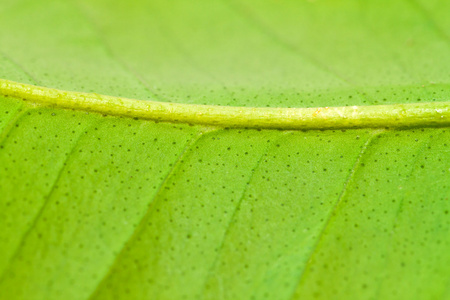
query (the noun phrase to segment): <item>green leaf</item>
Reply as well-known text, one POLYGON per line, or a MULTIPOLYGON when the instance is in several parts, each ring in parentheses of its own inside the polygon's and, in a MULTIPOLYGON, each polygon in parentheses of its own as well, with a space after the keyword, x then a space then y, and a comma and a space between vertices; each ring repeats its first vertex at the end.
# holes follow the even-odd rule
POLYGON ((450 299, 450 132, 449 125, 450 65, 450 5, 443 1, 288 1, 205 1, 107 1, 3 0, 0 6, 0 182, 0 299, 433 299, 450 299), (283 118, 300 126, 281 124, 283 118))

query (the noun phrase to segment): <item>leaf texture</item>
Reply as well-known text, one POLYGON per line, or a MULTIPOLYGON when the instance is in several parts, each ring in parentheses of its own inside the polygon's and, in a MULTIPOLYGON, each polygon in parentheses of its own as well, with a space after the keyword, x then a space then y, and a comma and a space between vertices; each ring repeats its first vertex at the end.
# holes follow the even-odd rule
MULTIPOLYGON (((268 130, 159 122, 39 105, 32 101, 0 96, 0 299, 450 299, 450 129, 446 127, 392 129, 268 130)), ((251 107, 306 107, 438 102, 448 101, 450 79, 449 4, 443 1, 227 1, 102 1, 3 0, 0 6, 0 78, 58 89, 166 102, 251 107)))

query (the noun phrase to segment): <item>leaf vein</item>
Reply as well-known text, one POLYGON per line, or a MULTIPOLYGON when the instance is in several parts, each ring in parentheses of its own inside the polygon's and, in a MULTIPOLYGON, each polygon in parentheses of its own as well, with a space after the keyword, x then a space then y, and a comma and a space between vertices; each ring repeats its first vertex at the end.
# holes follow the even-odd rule
MULTIPOLYGON (((239 198, 235 209, 227 225, 220 244, 217 249, 217 253, 212 264, 207 273, 203 286, 203 291, 205 291, 208 280, 212 277, 213 271, 219 261, 220 254, 220 250, 222 250, 228 235, 229 235, 232 226, 237 216, 239 211, 245 195, 250 183, 251 182, 256 171, 259 167, 263 159, 267 154, 270 148, 270 146, 274 144, 276 140, 282 139, 280 137, 268 145, 266 147, 252 169, 250 174, 241 194, 240 198, 239 198)), ((284 135, 290 132, 284 132, 283 135, 284 135)))
POLYGON ((296 55, 301 57, 310 63, 314 66, 319 70, 323 71, 331 75, 343 83, 351 87, 355 88, 355 90, 360 97, 367 100, 367 96, 355 87, 357 86, 347 78, 338 72, 327 66, 322 62, 312 55, 309 54, 290 42, 284 39, 260 20, 258 19, 247 10, 243 7, 235 3, 234 0, 225 1, 228 6, 239 15, 243 17, 250 24, 264 35, 275 44, 279 45, 288 51, 296 55))
POLYGON ((112 49, 102 36, 101 32, 97 27, 95 23, 76 3, 72 3, 74 7, 75 7, 91 29, 100 45, 102 45, 106 55, 110 57, 114 61, 115 61, 122 70, 131 75, 137 80, 148 93, 152 95, 159 100, 163 100, 161 96, 151 89, 141 75, 132 68, 121 59, 117 57, 114 53, 112 49))
POLYGON ((44 212, 48 205, 53 194, 57 187, 57 184, 60 180, 67 166, 67 162, 71 159, 74 152, 82 137, 82 133, 81 131, 78 137, 72 148, 64 160, 53 182, 49 191, 45 197, 42 206, 41 206, 31 222, 31 223, 22 236, 19 243, 11 257, 8 264, 0 276, 0 284, 4 281, 9 270, 13 263, 19 255, 20 251, 24 246, 28 237, 36 226, 38 222, 41 218, 44 212))
POLYGON ((376 130, 366 141, 360 151, 352 168, 349 173, 345 182, 343 188, 329 214, 323 226, 318 235, 317 239, 312 248, 309 254, 305 264, 293 289, 290 299, 294 299, 297 288, 301 285, 304 280, 306 271, 308 267, 312 262, 312 258, 314 254, 318 248, 324 236, 324 234, 330 223, 332 219, 336 214, 337 209, 342 202, 345 197, 346 193, 351 181, 352 181, 357 170, 361 164, 362 158, 375 137, 380 135, 385 130, 376 130))
POLYGON ((85 299, 94 299, 98 293, 100 289, 106 281, 113 273, 114 268, 126 250, 127 249, 127 245, 131 245, 138 236, 142 233, 145 228, 146 221, 150 216, 152 212, 155 205, 155 201, 160 193, 163 189, 165 185, 183 162, 183 158, 194 145, 203 137, 207 134, 217 131, 219 129, 215 129, 204 128, 197 133, 186 145, 180 153, 170 169, 158 187, 156 192, 152 199, 149 203, 148 208, 136 228, 131 234, 129 239, 124 242, 122 246, 119 250, 115 258, 112 262, 108 269, 98 283, 97 288, 92 291, 91 295, 85 299))

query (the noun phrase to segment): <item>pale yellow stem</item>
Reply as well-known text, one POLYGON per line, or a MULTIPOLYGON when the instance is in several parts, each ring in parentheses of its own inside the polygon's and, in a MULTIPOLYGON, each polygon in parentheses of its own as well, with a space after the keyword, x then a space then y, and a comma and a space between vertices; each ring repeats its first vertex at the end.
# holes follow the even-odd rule
POLYGON ((0 79, 0 95, 18 98, 38 104, 54 107, 90 111, 105 114, 146 119, 164 122, 189 123, 223 127, 298 129, 302 130, 311 129, 377 128, 422 127, 450 125, 450 102, 417 103, 405 104, 360 106, 304 108, 259 108, 184 104, 139 100, 88 93, 66 91, 26 84, 0 79))

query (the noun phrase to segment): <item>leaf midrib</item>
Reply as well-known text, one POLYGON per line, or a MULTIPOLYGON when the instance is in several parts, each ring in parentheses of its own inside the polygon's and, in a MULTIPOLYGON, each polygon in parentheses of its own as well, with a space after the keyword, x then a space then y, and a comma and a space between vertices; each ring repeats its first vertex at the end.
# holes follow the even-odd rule
POLYGON ((164 122, 197 124, 220 127, 247 128, 267 128, 304 130, 315 129, 375 128, 400 128, 450 126, 450 102, 416 103, 384 105, 329 107, 303 108, 277 108, 243 107, 208 105, 189 104, 148 101, 81 92, 67 91, 15 82, 0 78, 0 95, 22 99, 40 105, 102 113, 103 114, 145 119, 164 122))

